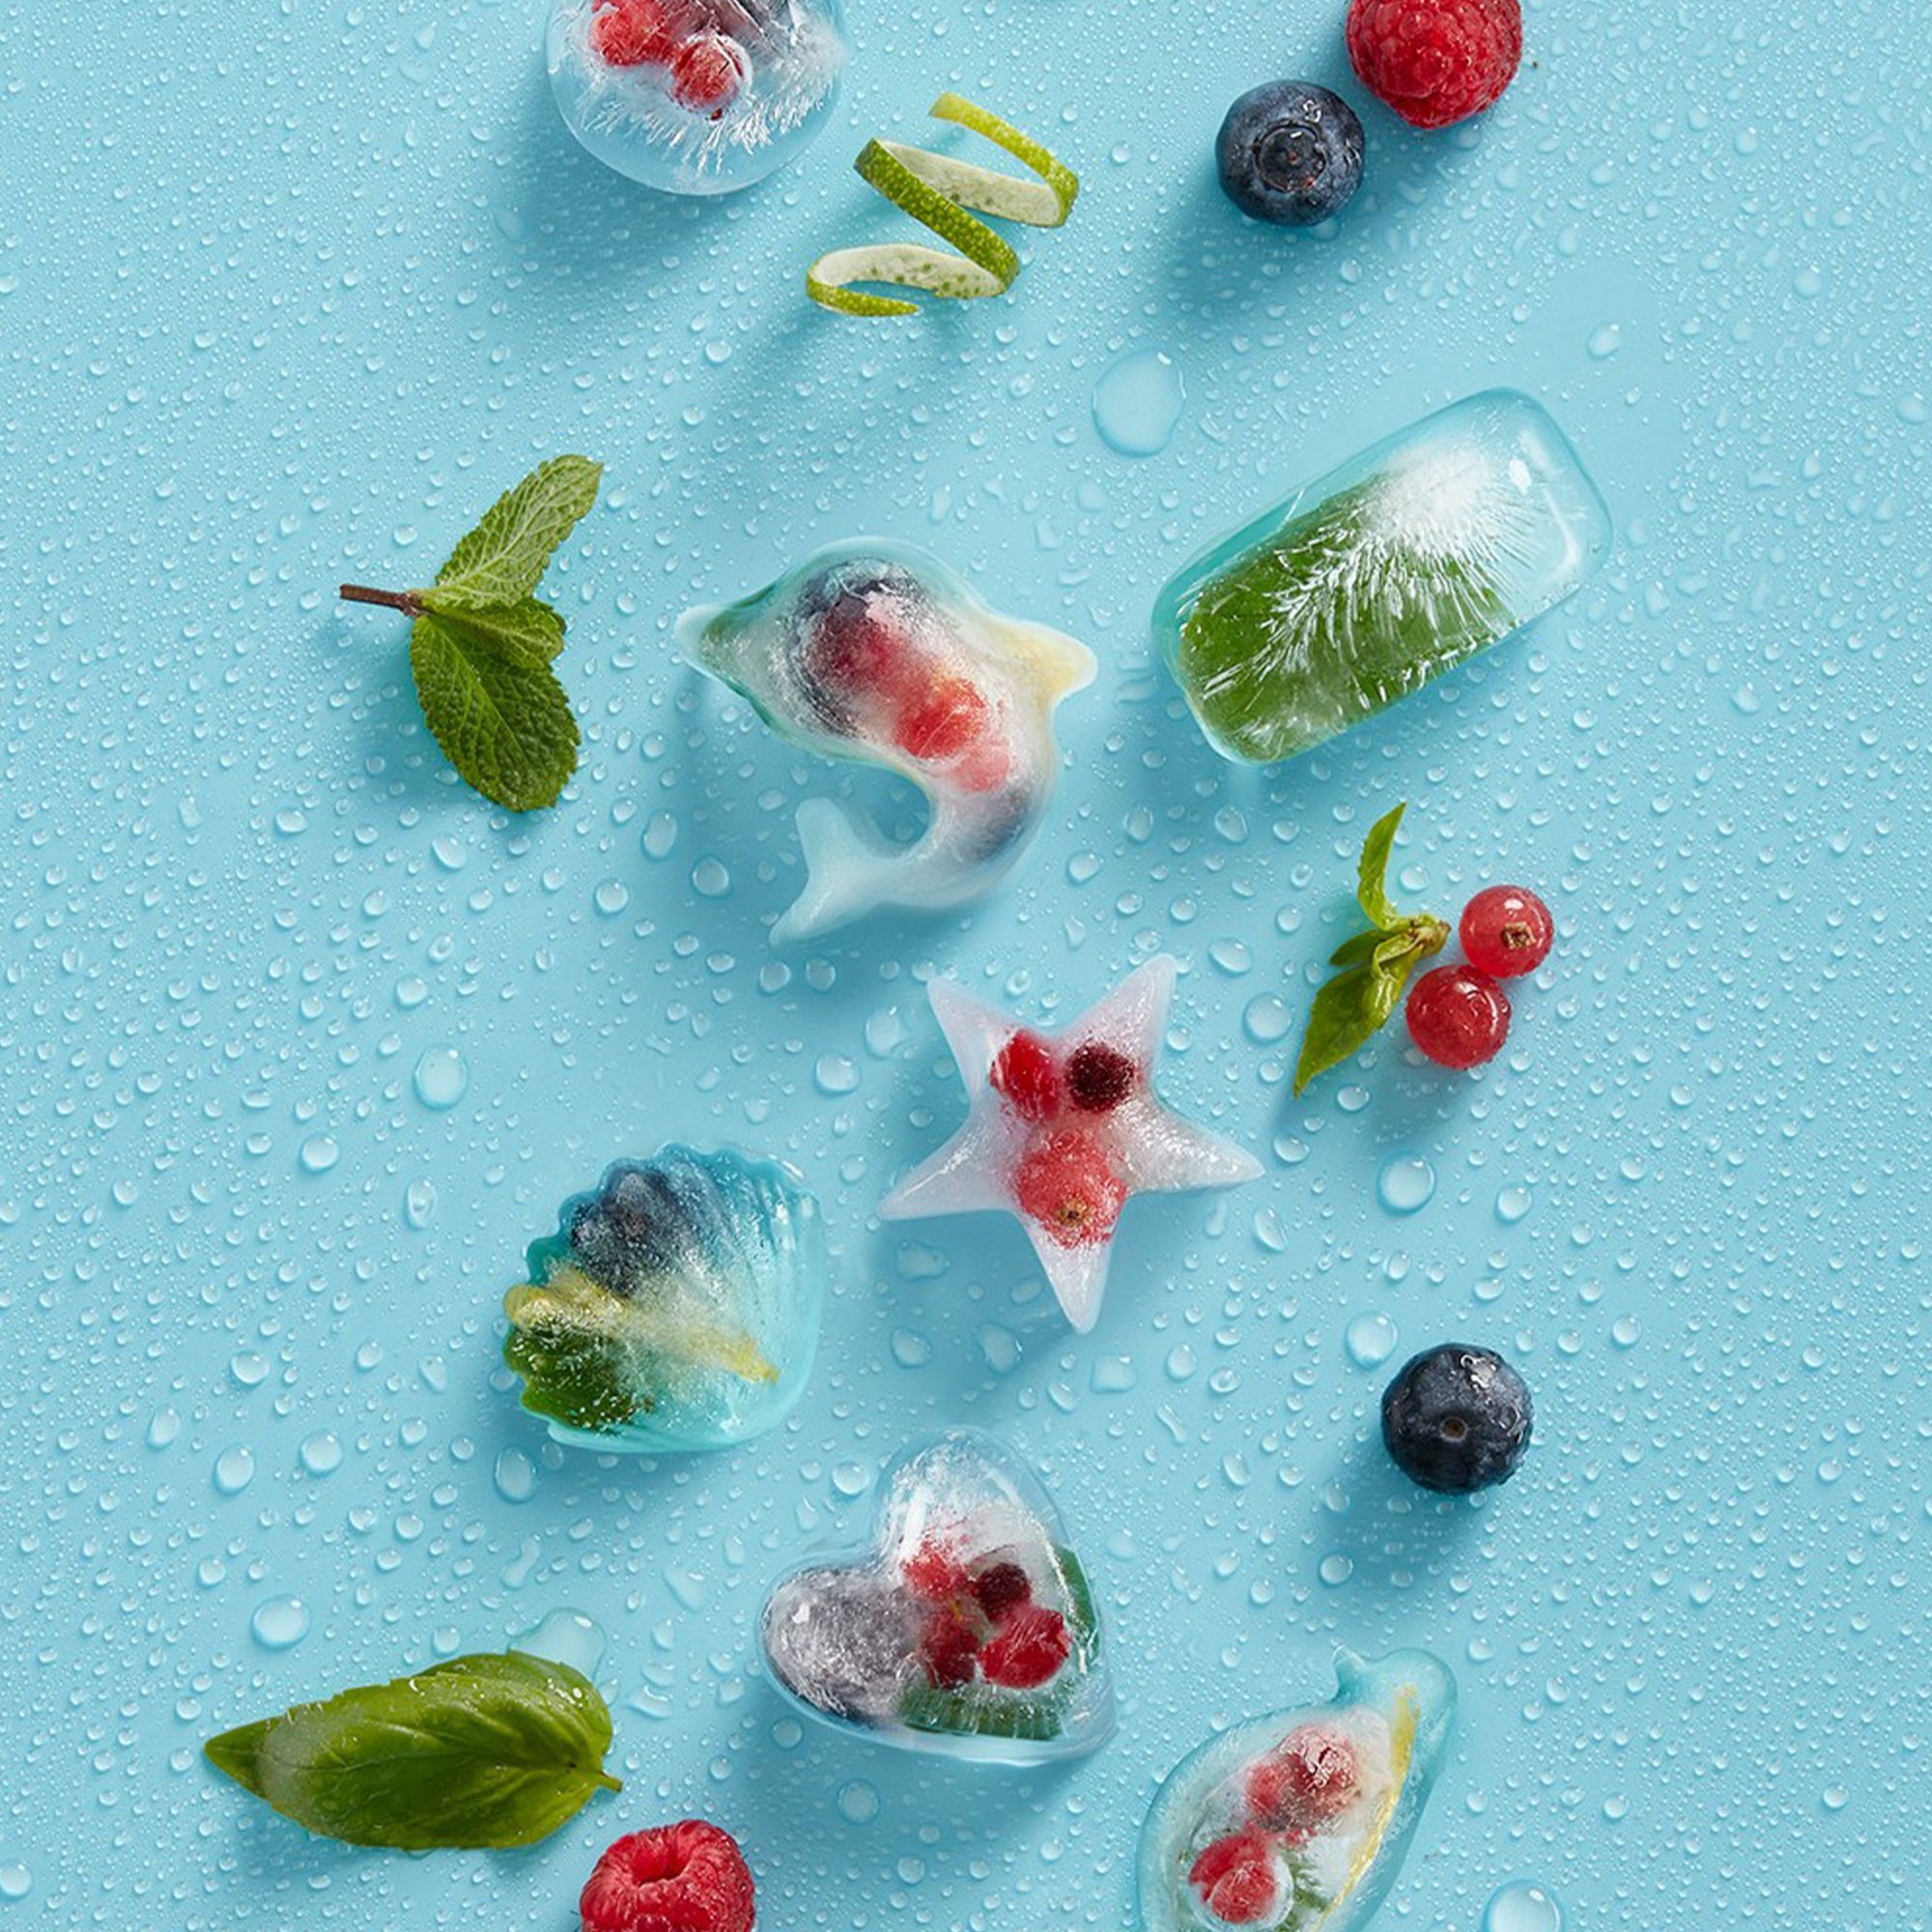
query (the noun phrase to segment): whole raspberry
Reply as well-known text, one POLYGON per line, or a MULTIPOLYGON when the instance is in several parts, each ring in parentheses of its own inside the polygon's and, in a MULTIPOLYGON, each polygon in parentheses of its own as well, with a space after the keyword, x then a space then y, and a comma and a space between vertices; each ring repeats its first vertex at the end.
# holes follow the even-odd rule
POLYGON ((1032 1603, 1013 1608, 998 1633, 979 1653, 980 1669, 988 1681, 1008 1689, 1030 1690, 1044 1684, 1059 1672, 1070 1654, 1071 1640, 1065 1621, 1059 1613, 1032 1603))
POLYGON ((1032 1590, 1031 1581, 1024 1568, 1011 1560, 992 1564, 973 1580, 973 1590, 981 1610, 997 1625, 1013 1609, 1031 1600, 1032 1590))
POLYGON ((1265 1835, 1249 1831, 1213 1840, 1198 1855, 1189 1870, 1189 1884, 1212 1917, 1225 1923, 1246 1925, 1275 1917, 1285 1902, 1282 1866, 1265 1835))
POLYGON ((751 78, 751 65, 743 48, 729 36, 711 32, 690 36, 678 44, 669 61, 669 93, 678 105, 717 120, 751 78))
POLYGON ((1345 1734, 1319 1724, 1303 1724, 1292 1732, 1280 1745, 1250 1768, 1244 1789, 1255 1822, 1271 1830, 1305 1832, 1333 1818, 1352 1800, 1360 1783, 1355 1747, 1345 1734))
POLYGON ((1114 1173, 1104 1149, 1082 1133, 1057 1133, 1036 1143, 1019 1163, 1014 1184, 1018 1208, 1059 1245, 1070 1247, 1102 1243, 1110 1237, 1128 1194, 1125 1186, 1114 1173))
POLYGON ((1013 1110, 1025 1120, 1037 1122, 1051 1119, 1061 1102, 1061 1079, 1050 1045, 1038 1035, 1022 1029, 1009 1039, 996 1058, 989 1072, 990 1085, 1009 1102, 1013 1110))
POLYGON ((975 1673, 979 1645, 973 1634, 952 1609, 942 1606, 930 1611, 921 1638, 921 1657, 927 1676, 934 1686, 947 1689, 960 1687, 970 1682, 975 1673))
POLYGON ((1347 26, 1348 49, 1356 73, 1370 91, 1411 125, 1423 128, 1441 128, 1488 108, 1504 93, 1517 72, 1522 50, 1520 0, 1351 0, 1347 26))
POLYGON ((1118 1048, 1099 1041, 1087 1041, 1076 1048, 1068 1060, 1065 1078, 1068 1094, 1077 1108, 1087 1112, 1105 1113, 1120 1105, 1132 1091, 1138 1077, 1138 1066, 1129 1055, 1118 1048))
POLYGON ((589 36, 593 51, 607 64, 617 67, 667 64, 670 58, 676 42, 660 0, 613 0, 613 4, 598 12, 591 20, 589 36))
POLYGON ((687 1820, 620 1837, 602 1856, 579 1897, 583 1932, 751 1932, 754 1918, 753 1881, 734 1838, 718 1827, 705 1821, 687 1820))

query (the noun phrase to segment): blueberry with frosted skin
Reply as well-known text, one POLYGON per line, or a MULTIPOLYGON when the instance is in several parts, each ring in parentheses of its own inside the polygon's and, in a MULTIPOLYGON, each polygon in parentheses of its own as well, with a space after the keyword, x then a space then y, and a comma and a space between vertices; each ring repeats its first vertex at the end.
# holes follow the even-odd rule
POLYGON ((1361 180, 1364 143, 1361 124, 1348 104, 1330 91, 1304 81, 1285 80, 1266 83, 1241 96, 1228 111, 1216 141, 1216 163, 1223 191, 1242 212, 1256 219, 1277 225, 1308 226, 1336 214, 1355 193, 1361 180))
POLYGON ((1466 1493, 1505 1482, 1514 1472, 1530 1439, 1533 1409, 1528 1389, 1518 1373, 1494 1351, 1469 1344, 1447 1344, 1411 1357, 1386 1389, 1381 1406, 1382 1434, 1390 1455, 1402 1470, 1420 1486, 1444 1493, 1466 1493))

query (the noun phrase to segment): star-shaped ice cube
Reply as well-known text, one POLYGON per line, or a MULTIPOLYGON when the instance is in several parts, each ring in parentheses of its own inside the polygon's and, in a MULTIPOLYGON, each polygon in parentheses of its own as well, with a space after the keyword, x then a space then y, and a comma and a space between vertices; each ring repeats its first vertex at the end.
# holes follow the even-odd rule
POLYGON ((1259 1177, 1262 1165, 1244 1151, 1180 1118, 1161 1102, 1151 1087, 1176 978, 1175 959, 1163 953, 1142 966, 1069 1027, 1051 1037, 1028 1028, 945 980, 933 980, 928 989, 933 1009, 961 1072, 971 1104, 959 1132, 891 1192, 878 1211, 891 1220, 996 1209, 1020 1218, 1065 1315, 1077 1332, 1088 1332, 1097 1320, 1120 1212, 1132 1194, 1230 1186, 1259 1177))

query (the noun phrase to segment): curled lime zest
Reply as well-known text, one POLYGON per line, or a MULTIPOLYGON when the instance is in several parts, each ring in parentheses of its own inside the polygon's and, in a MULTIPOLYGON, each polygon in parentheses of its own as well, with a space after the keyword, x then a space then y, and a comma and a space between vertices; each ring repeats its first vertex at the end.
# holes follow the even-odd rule
POLYGON ((977 215, 982 213, 1042 229, 1064 225, 1079 193, 1078 178, 1040 144, 973 101, 948 91, 935 99, 929 114, 978 133, 1020 161, 1039 179, 1029 181, 895 141, 870 140, 854 162, 856 172, 880 194, 951 244, 951 250, 907 242, 831 250, 814 261, 807 271, 807 292, 813 300, 839 313, 872 317, 917 314, 920 304, 853 288, 857 282, 916 289, 944 299, 973 299, 1005 293, 1020 271, 1015 250, 977 215))

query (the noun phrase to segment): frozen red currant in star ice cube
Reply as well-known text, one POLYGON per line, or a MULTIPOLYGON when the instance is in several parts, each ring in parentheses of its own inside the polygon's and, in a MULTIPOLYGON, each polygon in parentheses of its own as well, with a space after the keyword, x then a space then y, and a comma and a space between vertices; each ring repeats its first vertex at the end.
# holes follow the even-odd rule
POLYGON ((1060 1246, 1072 1247, 1100 1244, 1110 1238, 1129 1190, 1114 1172, 1106 1150, 1083 1132, 1061 1132, 1037 1141, 1022 1157, 1013 1180, 1018 1208, 1060 1246))
POLYGON ((719 118, 751 78, 751 61, 742 46, 728 36, 710 31, 688 37, 678 43, 669 60, 669 91, 674 101, 692 111, 719 118))
POLYGON ((1022 1119, 1038 1123, 1049 1120, 1060 1106, 1062 1094, 1060 1074, 1051 1046, 1041 1036, 1024 1029, 1014 1033, 995 1058, 988 1077, 991 1085, 1022 1119))
POLYGON ((1101 1041, 1089 1040, 1076 1047, 1068 1059, 1065 1075, 1066 1090, 1075 1108, 1099 1115, 1110 1112, 1126 1099, 1138 1080, 1138 1068, 1133 1059, 1121 1049, 1101 1041))

